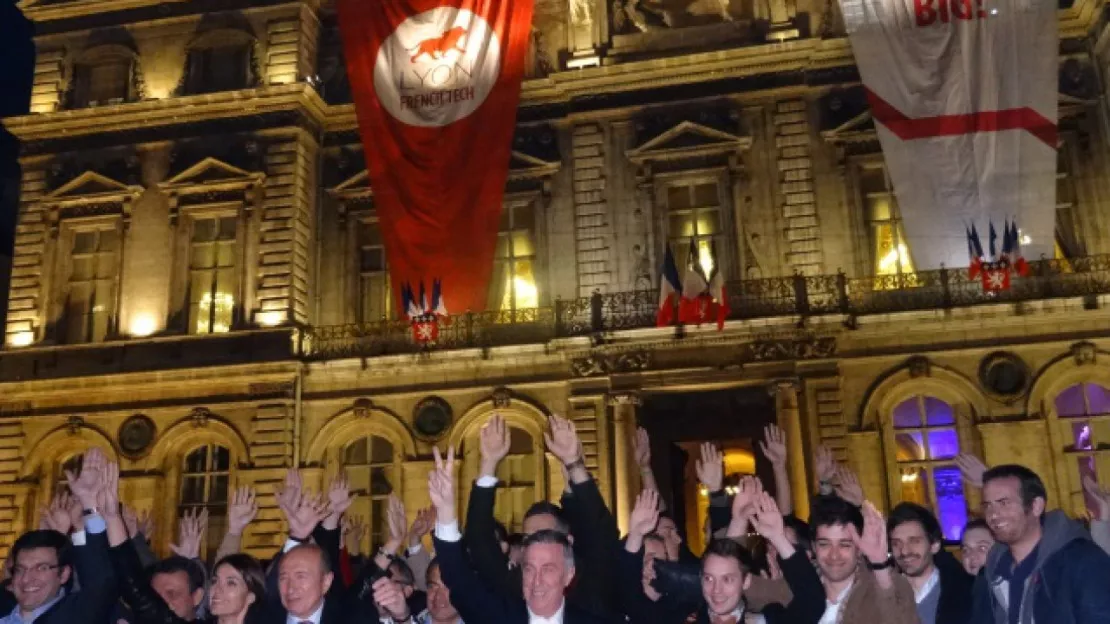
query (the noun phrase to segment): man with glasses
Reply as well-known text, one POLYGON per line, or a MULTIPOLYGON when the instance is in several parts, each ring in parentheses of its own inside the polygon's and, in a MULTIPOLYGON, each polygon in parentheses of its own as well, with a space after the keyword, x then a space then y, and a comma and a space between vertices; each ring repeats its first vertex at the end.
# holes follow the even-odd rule
POLYGON ((106 534, 106 524, 97 507, 97 498, 101 485, 101 476, 107 461, 102 452, 95 449, 85 454, 80 476, 68 475, 70 490, 83 507, 84 530, 75 532, 70 539, 57 531, 47 530, 30 531, 21 536, 12 548, 13 563, 11 588, 18 605, 6 617, 0 618, 0 624, 69 624, 79 622, 108 622, 118 596, 115 576, 109 563, 109 546, 106 534), (70 593, 64 588, 74 574, 80 579, 80 590, 70 593))

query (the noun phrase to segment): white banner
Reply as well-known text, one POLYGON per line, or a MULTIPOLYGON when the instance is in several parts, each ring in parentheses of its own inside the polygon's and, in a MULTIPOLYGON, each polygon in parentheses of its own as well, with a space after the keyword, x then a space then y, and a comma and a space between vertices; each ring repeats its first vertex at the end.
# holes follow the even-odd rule
POLYGON ((1030 260, 1054 254, 1057 128, 1058 45, 1057 0, 840 0, 851 45, 868 97, 888 169, 898 201, 912 260, 917 269, 968 266, 966 228, 974 224, 985 239, 992 222, 1000 233, 1006 221, 1017 221, 1023 253, 1030 260))

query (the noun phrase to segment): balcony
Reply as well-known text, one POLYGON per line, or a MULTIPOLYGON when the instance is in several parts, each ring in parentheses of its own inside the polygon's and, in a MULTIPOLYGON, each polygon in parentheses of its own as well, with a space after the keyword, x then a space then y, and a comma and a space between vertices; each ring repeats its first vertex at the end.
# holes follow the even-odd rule
MULTIPOLYGON (((1043 260, 1030 263, 1030 275, 1024 278, 1015 276, 1008 291, 985 293, 979 280, 969 280, 966 268, 923 271, 911 275, 850 278, 844 274, 807 276, 800 275, 730 282, 726 288, 732 320, 777 317, 802 317, 840 314, 849 328, 858 316, 1061 298, 1092 297, 1110 293, 1110 254, 1063 260, 1043 260)), ((318 360, 351 357, 368 357, 436 350, 475 348, 541 343, 557 338, 584 336, 611 331, 654 327, 658 305, 658 290, 601 294, 570 300, 557 300, 553 307, 453 315, 441 323, 439 338, 434 344, 422 345, 413 340, 412 329, 407 320, 305 328, 300 349, 305 358, 318 360)))

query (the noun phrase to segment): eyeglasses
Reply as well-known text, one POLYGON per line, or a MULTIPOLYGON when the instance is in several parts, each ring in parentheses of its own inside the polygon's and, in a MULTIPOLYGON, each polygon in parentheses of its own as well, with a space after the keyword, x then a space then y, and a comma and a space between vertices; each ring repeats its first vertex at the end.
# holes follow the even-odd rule
POLYGON ((35 576, 41 576, 45 574, 49 571, 59 569, 62 565, 41 563, 30 567, 20 566, 15 566, 13 569, 13 578, 21 577, 25 575, 29 572, 34 573, 35 576))

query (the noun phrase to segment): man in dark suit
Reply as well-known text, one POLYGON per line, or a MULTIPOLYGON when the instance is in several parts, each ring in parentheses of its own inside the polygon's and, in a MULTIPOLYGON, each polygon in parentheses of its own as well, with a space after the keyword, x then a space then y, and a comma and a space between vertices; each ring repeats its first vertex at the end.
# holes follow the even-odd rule
POLYGON ((106 534, 106 524, 98 509, 98 496, 100 492, 102 475, 107 463, 105 456, 98 448, 85 453, 80 478, 68 473, 70 490, 82 505, 85 530, 74 533, 71 539, 53 530, 31 531, 20 537, 13 547, 11 556, 14 560, 12 590, 18 604, 6 617, 0 618, 0 624, 69 624, 77 622, 107 622, 118 596, 115 576, 109 563, 109 546, 106 534), (75 572, 80 581, 80 590, 68 594, 64 588, 75 572))
MULTIPOLYGON (((443 579, 450 591, 452 603, 467 624, 598 624, 607 621, 567 603, 565 593, 575 576, 574 554, 566 534, 548 529, 538 531, 525 538, 522 582, 523 598, 513 594, 495 591, 483 583, 470 565, 463 547, 457 519, 453 447, 444 460, 436 447, 434 451, 436 468, 429 478, 430 497, 437 512, 435 545, 443 579)), ((567 431, 555 430, 551 436, 565 435, 567 431)))

